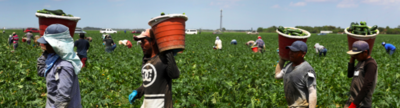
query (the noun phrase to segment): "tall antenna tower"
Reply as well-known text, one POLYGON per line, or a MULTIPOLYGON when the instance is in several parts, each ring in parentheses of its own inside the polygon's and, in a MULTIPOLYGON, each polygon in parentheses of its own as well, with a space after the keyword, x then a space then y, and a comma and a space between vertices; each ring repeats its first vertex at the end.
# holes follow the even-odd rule
POLYGON ((222 8, 221 10, 220 23, 220 30, 222 33, 222 8))

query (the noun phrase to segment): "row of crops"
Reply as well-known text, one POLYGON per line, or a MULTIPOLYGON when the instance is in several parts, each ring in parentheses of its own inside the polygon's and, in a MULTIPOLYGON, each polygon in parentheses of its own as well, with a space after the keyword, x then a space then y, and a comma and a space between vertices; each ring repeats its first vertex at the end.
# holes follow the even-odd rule
MULTIPOLYGON (((252 53, 250 48, 245 46, 245 42, 257 39, 257 35, 247 35, 243 33, 226 33, 218 35, 223 43, 223 50, 212 50, 216 35, 204 32, 200 35, 186 35, 186 49, 183 53, 176 56, 177 65, 182 73, 180 78, 173 81, 173 91, 174 107, 184 107, 188 108, 197 107, 214 107, 218 108, 237 107, 287 107, 283 89, 283 81, 274 79, 274 70, 279 57, 275 50, 278 48, 277 33, 260 34, 267 45, 267 52, 263 54, 259 53, 252 53), (238 40, 238 45, 229 45, 232 39, 238 40)), ((79 76, 83 107, 140 107, 143 100, 138 100, 131 105, 128 101, 128 95, 135 89, 141 85, 141 75, 140 70, 142 54, 141 48, 135 44, 131 49, 119 45, 113 53, 105 53, 100 34, 96 31, 87 31, 89 36, 93 38, 88 55, 87 68, 83 68, 79 76)), ((45 78, 37 76, 36 67, 36 60, 41 54, 40 48, 36 48, 20 42, 18 49, 11 54, 12 47, 8 45, 7 40, 8 34, 2 34, 0 41, 0 107, 44 107, 46 99, 46 89, 45 78)), ((309 51, 305 58, 314 68, 317 75, 318 107, 342 107, 348 98, 351 79, 347 78, 347 63, 350 57, 346 54, 347 48, 347 35, 335 35, 318 36, 313 33, 307 42, 309 51), (312 46, 317 42, 325 46, 328 50, 327 57, 318 57, 312 46)), ((378 80, 373 99, 373 106, 387 108, 400 107, 399 87, 400 69, 399 52, 390 57, 379 43, 383 41, 399 46, 400 37, 393 35, 378 35, 372 54, 378 64, 378 80)), ((112 34, 114 41, 125 39, 132 40, 132 34, 120 34, 112 34)), ((17 34, 21 37, 24 33, 18 30, 17 34)), ((78 39, 78 35, 75 35, 74 39, 78 39)))

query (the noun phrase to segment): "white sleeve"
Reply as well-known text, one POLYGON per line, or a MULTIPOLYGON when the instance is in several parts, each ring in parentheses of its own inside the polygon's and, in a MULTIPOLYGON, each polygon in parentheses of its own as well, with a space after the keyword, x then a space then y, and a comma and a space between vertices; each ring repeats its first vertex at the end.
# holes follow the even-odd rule
POLYGON ((285 73, 285 69, 283 69, 278 73, 280 74, 275 75, 275 78, 278 79, 282 79, 285 73))

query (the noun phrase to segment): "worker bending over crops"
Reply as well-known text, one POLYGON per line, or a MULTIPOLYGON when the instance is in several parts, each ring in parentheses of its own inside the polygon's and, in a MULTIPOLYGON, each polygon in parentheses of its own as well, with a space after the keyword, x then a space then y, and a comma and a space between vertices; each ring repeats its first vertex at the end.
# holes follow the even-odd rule
POLYGON ((372 107, 372 96, 375 88, 378 75, 378 69, 376 61, 370 56, 370 52, 368 43, 364 41, 357 41, 353 43, 351 51, 346 52, 351 56, 350 61, 348 64, 348 78, 352 78, 352 80, 350 88, 350 96, 345 106, 345 108, 368 108, 372 107), (355 58, 358 62, 357 64, 354 68, 354 62, 355 58))
POLYGON ((36 41, 41 38, 40 37, 39 35, 35 35, 34 39, 34 43, 33 46, 36 46, 34 47, 39 46, 40 46, 40 43, 36 41))
POLYGON ((128 47, 129 48, 133 47, 132 46, 132 45, 130 41, 125 39, 126 40, 121 40, 119 41, 119 45, 123 45, 128 47))
POLYGON ((218 36, 216 38, 214 49, 222 50, 222 42, 218 36))
POLYGON ((245 43, 247 44, 245 45, 249 46, 253 46, 254 42, 255 41, 251 40, 245 43))
POLYGON ((231 44, 237 45, 237 43, 236 39, 233 39, 231 42, 231 44))
POLYGON ((85 67, 86 65, 87 57, 87 53, 89 49, 90 45, 90 43, 86 40, 85 39, 85 34, 83 33, 78 34, 80 35, 80 39, 76 41, 75 42, 74 46, 77 47, 77 54, 81 61, 83 65, 82 67, 85 67))
POLYGON ((317 100, 316 75, 314 70, 312 66, 308 62, 304 60, 304 58, 307 52, 307 44, 302 41, 295 41, 291 46, 287 46, 286 49, 290 49, 289 53, 289 57, 290 61, 285 67, 284 64, 287 61, 281 58, 275 69, 275 79, 283 79, 284 85, 284 90, 287 103, 290 108, 299 108, 306 107, 315 108, 316 106, 317 100))
POLYGON ((27 44, 29 44, 30 46, 31 42, 31 38, 33 38, 33 35, 31 31, 27 32, 24 36, 26 36, 26 40, 27 44))
POLYGON ((390 55, 391 55, 395 52, 396 48, 395 46, 389 43, 382 42, 383 47, 385 48, 387 53, 390 55))
POLYGON ((327 50, 326 48, 318 43, 317 42, 314 46, 314 47, 316 51, 317 54, 318 52, 320 57, 323 53, 324 56, 326 56, 327 50))
POLYGON ((258 52, 259 52, 263 53, 266 48, 265 45, 264 41, 261 39, 261 36, 258 36, 258 38, 255 43, 252 47, 253 47, 257 46, 258 48, 258 52))
POLYGON ((144 95, 144 100, 141 108, 172 108, 174 103, 172 99, 172 79, 176 79, 180 77, 180 72, 175 62, 174 56, 174 52, 170 50, 159 53, 158 45, 156 44, 156 40, 154 35, 150 29, 148 29, 145 34, 140 35, 135 37, 135 41, 142 40, 141 46, 143 50, 144 55, 141 68, 142 78, 142 84, 139 88, 135 90, 129 95, 129 100, 132 104, 136 99, 140 99, 144 95))
POLYGON ((46 28, 44 35, 38 41, 41 45, 41 49, 45 50, 41 56, 37 60, 37 69, 39 77, 45 77, 47 88, 47 95, 46 108, 81 108, 81 99, 79 83, 77 74, 81 71, 82 64, 78 56, 74 52, 73 46, 74 46, 73 38, 71 37, 69 32, 69 28, 61 24, 52 24, 46 28))
POLYGON ((106 45, 105 50, 105 51, 109 53, 113 51, 115 49, 116 45, 109 35, 106 35, 105 40, 104 38, 103 43, 106 45))

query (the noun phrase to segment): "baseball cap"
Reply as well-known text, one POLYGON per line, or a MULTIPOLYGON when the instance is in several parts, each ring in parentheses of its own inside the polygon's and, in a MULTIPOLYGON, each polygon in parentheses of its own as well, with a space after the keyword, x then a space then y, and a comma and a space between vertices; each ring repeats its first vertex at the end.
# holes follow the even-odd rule
POLYGON ((307 44, 302 41, 295 41, 294 44, 293 42, 291 46, 287 46, 286 49, 290 49, 292 51, 300 51, 307 52, 307 44))
POLYGON ((382 41, 382 45, 385 45, 387 43, 383 42, 382 41))
MULTIPOLYGON (((49 26, 48 26, 45 31, 45 34, 56 34, 65 32, 70 29, 64 25, 60 24, 53 24, 49 26)), ((43 44, 48 44, 48 43, 44 38, 43 36, 36 41, 43 44)))
POLYGON ((146 31, 141 33, 140 35, 136 36, 133 37, 135 41, 141 40, 149 36, 150 36, 150 29, 146 29, 146 31))
POLYGON ((355 55, 360 53, 366 50, 369 50, 369 46, 367 42, 359 40, 359 41, 354 42, 352 46, 352 50, 348 51, 347 54, 351 55, 355 55))

